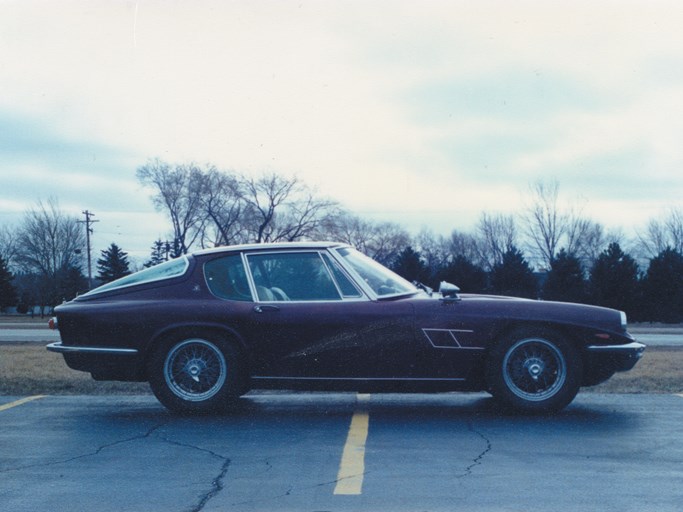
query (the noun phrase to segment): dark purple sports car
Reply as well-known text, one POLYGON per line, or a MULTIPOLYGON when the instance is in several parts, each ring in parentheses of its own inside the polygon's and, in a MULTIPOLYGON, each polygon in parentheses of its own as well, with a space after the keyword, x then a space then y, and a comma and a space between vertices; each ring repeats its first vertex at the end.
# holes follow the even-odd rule
POLYGON ((417 287, 347 245, 334 243, 296 243, 286 244, 232 246, 196 252, 111 282, 56 308, 54 323, 63 340, 47 347, 62 354, 70 368, 90 372, 96 380, 149 381, 154 394, 167 408, 179 412, 219 411, 252 388, 319 390, 351 390, 367 392, 428 392, 462 390, 487 390, 505 406, 528 412, 553 411, 569 405, 581 386, 598 385, 616 372, 632 369, 645 348, 627 332, 624 312, 586 305, 537 301, 503 297, 460 294, 457 287, 443 282, 438 297, 417 287))

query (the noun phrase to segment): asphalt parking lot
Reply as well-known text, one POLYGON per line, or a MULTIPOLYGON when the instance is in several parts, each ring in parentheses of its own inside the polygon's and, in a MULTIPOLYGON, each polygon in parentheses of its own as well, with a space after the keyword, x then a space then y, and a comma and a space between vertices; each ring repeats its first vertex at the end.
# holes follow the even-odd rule
POLYGON ((215 417, 181 417, 170 415, 151 397, 105 396, 0 397, 0 498, 3 510, 22 511, 284 511, 421 510, 515 511, 548 510, 680 511, 683 500, 683 395, 610 395, 580 394, 572 405, 556 416, 503 416, 485 394, 397 395, 317 394, 248 394, 233 413, 215 417))

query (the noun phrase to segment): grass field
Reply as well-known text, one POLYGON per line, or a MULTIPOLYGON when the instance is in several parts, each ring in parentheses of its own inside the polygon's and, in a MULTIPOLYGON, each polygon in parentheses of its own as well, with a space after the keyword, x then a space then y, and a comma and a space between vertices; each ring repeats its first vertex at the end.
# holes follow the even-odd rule
MULTIPOLYGON (((0 344, 0 395, 69 394, 150 394, 149 386, 145 383, 98 382, 91 379, 89 374, 70 370, 65 364, 61 355, 48 352, 42 344, 0 344)), ((616 375, 606 383, 590 388, 584 388, 582 392, 625 393, 683 393, 683 347, 648 347, 643 358, 633 370, 616 375)))
POLYGON ((150 393, 149 386, 144 383, 98 382, 93 380, 88 373, 80 372, 69 369, 66 365, 61 355, 47 351, 44 345, 31 343, 13 344, 0 344, 0 395, 68 394, 143 394, 150 393))

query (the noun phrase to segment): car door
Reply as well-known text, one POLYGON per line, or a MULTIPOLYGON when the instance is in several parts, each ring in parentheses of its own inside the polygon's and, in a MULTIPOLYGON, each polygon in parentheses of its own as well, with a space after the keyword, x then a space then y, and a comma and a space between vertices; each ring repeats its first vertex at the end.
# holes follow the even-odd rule
POLYGON ((257 301, 252 310, 247 335, 254 354, 254 375, 271 377, 348 379, 353 378, 382 378, 406 375, 408 365, 397 347, 410 347, 414 345, 413 310, 410 304, 396 301, 392 304, 373 301, 363 294, 324 251, 283 251, 279 252, 259 252, 246 255, 247 265, 257 301))

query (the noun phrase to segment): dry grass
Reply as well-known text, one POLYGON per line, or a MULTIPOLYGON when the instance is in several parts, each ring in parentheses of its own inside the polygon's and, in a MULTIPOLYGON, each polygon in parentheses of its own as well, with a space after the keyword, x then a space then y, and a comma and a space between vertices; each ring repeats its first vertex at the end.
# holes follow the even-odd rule
POLYGON ((676 347, 647 347, 642 359, 633 369, 627 372, 618 373, 605 383, 591 388, 584 388, 584 391, 589 391, 607 393, 683 393, 683 346, 676 347))
POLYGON ((91 379, 90 374, 69 369, 66 365, 61 355, 47 351, 43 344, 0 344, 0 395, 68 394, 145 394, 150 393, 149 386, 145 383, 98 382, 91 379))
MULTIPOLYGON (((42 344, 0 344, 0 395, 67 394, 90 394, 95 395, 118 394, 150 394, 149 385, 142 383, 96 382, 86 373, 71 370, 65 364, 61 355, 48 352, 42 344)), ((649 347, 642 359, 632 371, 618 374, 604 384, 590 388, 584 388, 584 391, 608 393, 683 393, 683 347, 649 347)))

